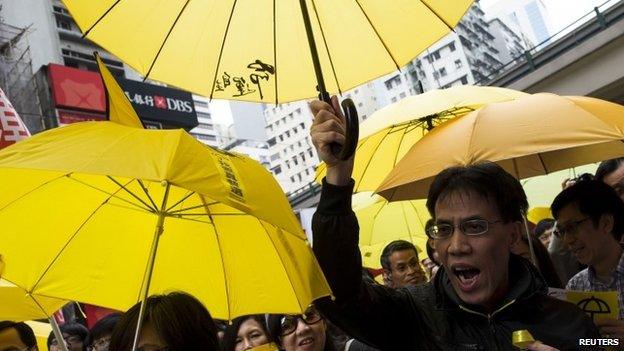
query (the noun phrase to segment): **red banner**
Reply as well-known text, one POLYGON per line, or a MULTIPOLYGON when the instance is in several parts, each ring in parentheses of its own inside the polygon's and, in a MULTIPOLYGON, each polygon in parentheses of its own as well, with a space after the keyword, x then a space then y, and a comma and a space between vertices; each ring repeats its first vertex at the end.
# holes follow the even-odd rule
POLYGON ((90 111, 106 112, 106 100, 104 87, 99 74, 95 72, 86 71, 54 64, 49 64, 49 78, 52 89, 53 97, 56 106, 90 111))
POLYGON ((8 146, 31 135, 14 108, 2 90, 0 88, 0 149, 8 146))

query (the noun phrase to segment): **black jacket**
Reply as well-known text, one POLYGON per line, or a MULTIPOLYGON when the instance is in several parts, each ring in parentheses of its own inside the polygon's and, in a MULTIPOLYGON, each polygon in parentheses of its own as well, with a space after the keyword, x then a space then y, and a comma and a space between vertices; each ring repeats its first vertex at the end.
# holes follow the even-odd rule
POLYGON ((327 318, 353 337, 382 350, 514 350, 512 343, 512 331, 526 329, 539 341, 562 350, 584 350, 578 346, 580 338, 600 338, 598 330, 587 316, 573 304, 547 297, 547 287, 542 277, 528 261, 513 255, 509 262, 510 276, 510 290, 496 311, 488 315, 477 306, 469 306, 462 302, 456 294, 442 267, 432 282, 409 288, 395 289, 365 283, 361 278, 361 258, 358 246, 358 221, 351 209, 351 194, 353 185, 342 187, 334 186, 324 183, 320 202, 313 218, 314 252, 332 288, 335 300, 324 299, 317 304, 327 318))

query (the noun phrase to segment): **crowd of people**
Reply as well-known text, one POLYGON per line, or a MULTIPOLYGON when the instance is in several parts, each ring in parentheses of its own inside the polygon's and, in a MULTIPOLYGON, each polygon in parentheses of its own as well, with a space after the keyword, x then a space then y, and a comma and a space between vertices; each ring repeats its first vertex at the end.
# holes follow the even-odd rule
MULTIPOLYGON (((333 297, 318 300, 301 315, 259 314, 239 317, 231 321, 215 321, 200 301, 183 292, 151 296, 145 302, 145 313, 138 339, 138 350, 204 350, 243 351, 266 345, 283 351, 466 350, 514 350, 512 334, 516 331, 529 331, 536 341, 526 347, 531 350, 597 350, 603 346, 578 343, 580 339, 613 339, 624 345, 624 253, 621 242, 624 231, 624 158, 601 162, 595 176, 587 175, 564 182, 562 190, 551 203, 552 218, 540 221, 527 233, 527 197, 519 181, 493 162, 448 168, 437 175, 429 190, 427 206, 432 218, 425 226, 427 236, 426 257, 421 257, 412 243, 400 239, 387 245, 381 255, 382 276, 380 283, 363 267, 358 244, 358 223, 351 207, 353 160, 342 161, 332 156, 331 143, 344 141, 344 122, 333 112, 340 110, 334 98, 332 106, 318 100, 310 104, 315 117, 310 133, 320 158, 328 165, 320 200, 313 219, 314 253, 333 291, 333 297), (549 296, 549 288, 585 291, 616 291, 619 298, 619 319, 593 319, 574 304, 549 296)), ((132 351, 141 303, 123 313, 112 314, 98 321, 90 330, 77 322, 61 325, 62 341, 51 332, 47 342, 49 351, 56 351, 61 341, 72 351, 132 351)), ((0 351, 38 350, 32 330, 23 322, 0 321, 0 351)))

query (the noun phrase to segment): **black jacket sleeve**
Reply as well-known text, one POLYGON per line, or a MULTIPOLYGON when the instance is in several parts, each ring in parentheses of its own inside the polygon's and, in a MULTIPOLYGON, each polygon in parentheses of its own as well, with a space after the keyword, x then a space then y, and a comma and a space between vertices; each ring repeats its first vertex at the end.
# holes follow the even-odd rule
POLYGON ((423 323, 413 300, 406 289, 392 289, 379 285, 375 285, 364 282, 362 278, 362 265, 358 242, 358 226, 357 219, 351 208, 351 197, 353 186, 353 180, 349 186, 334 186, 324 181, 320 201, 312 222, 314 252, 333 292, 335 300, 325 299, 317 302, 318 307, 326 317, 351 336, 381 350, 403 350, 406 344, 417 345, 419 337, 415 337, 413 333, 423 331, 423 323))

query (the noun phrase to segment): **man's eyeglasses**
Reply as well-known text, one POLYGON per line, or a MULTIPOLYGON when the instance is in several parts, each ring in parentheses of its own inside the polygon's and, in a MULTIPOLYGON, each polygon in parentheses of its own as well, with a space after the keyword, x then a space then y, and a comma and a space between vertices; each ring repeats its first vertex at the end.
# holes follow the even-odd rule
POLYGON ((102 338, 98 339, 91 344, 87 349, 89 351, 108 351, 109 349, 110 342, 111 338, 109 337, 107 338, 102 338))
POLYGON ((556 223, 554 227, 552 232, 556 237, 561 238, 567 233, 572 234, 576 234, 577 233, 579 228, 582 223, 590 219, 591 219, 591 217, 587 217, 576 221, 573 221, 563 226, 558 223, 556 223))
MULTIPOLYGON (((461 222, 459 225, 459 229, 466 235, 473 236, 482 235, 489 231, 489 226, 493 224, 504 222, 503 220, 491 221, 483 219, 470 219, 461 222)), ((442 239, 451 237, 455 231, 456 228, 453 224, 445 223, 435 224, 428 229, 426 234, 433 239, 442 239)))
POLYGON ((310 307, 305 311, 303 315, 287 315, 283 317, 280 322, 280 336, 286 336, 293 333, 297 328, 298 320, 301 320, 308 325, 311 325, 317 323, 323 319, 319 312, 314 307, 310 307))

